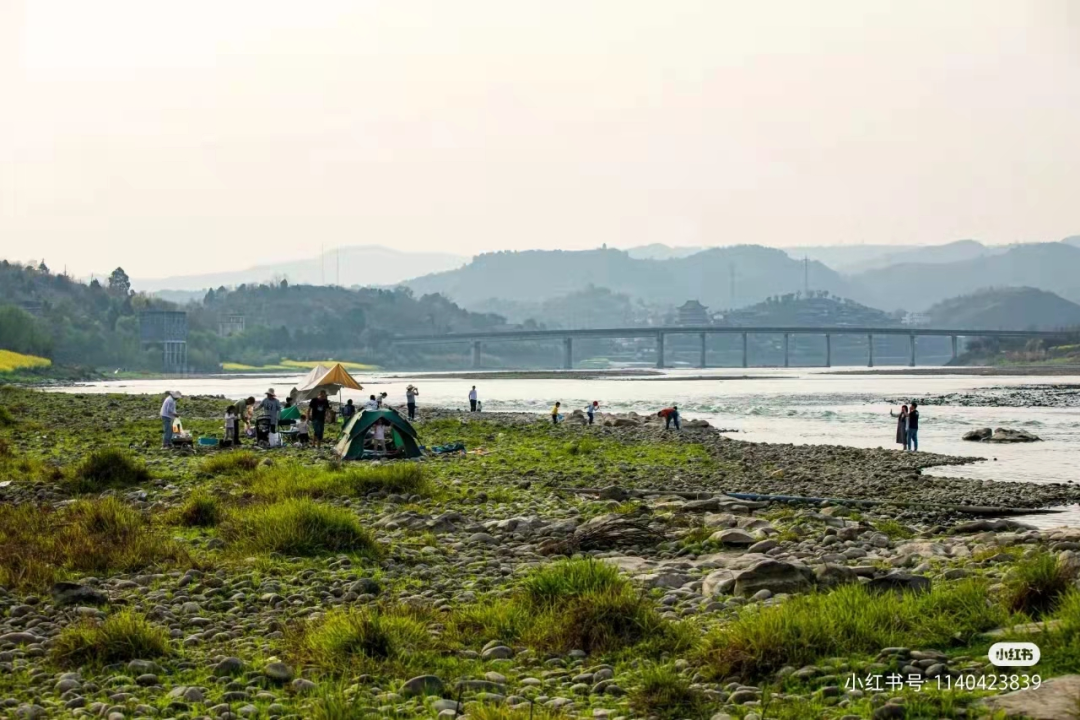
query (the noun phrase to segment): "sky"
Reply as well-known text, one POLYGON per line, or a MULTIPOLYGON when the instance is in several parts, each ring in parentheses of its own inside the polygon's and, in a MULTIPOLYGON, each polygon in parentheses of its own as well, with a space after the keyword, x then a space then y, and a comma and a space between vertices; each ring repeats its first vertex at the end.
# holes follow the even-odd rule
POLYGON ((227 270, 317 255, 321 248, 366 244, 467 255, 499 249, 625 247, 657 242, 675 245, 937 244, 970 237, 989 243, 1052 241, 1080 231, 1080 4, 1069 0, 664 0, 546 0, 541 4, 500 0, 184 0, 0 0, 0 258, 46 263, 82 275, 122 266, 135 278, 227 270))

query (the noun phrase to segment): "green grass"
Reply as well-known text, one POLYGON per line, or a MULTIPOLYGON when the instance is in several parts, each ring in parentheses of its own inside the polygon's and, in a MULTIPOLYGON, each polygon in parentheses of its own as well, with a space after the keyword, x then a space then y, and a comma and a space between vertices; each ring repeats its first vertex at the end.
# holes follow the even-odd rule
POLYGON ((145 464, 123 451, 115 448, 105 448, 92 453, 76 467, 69 481, 69 487, 76 493, 92 493, 111 488, 124 488, 144 483, 150 480, 151 476, 145 464))
POLYGON ((342 673, 349 668, 359 671, 375 668, 385 662, 406 663, 418 653, 431 650, 433 642, 422 619, 403 605, 386 608, 349 608, 332 610, 316 622, 310 623, 295 631, 290 639, 291 653, 298 663, 310 664, 335 673, 342 673))
POLYGON ((361 497, 376 491, 409 495, 416 494, 425 495, 430 492, 430 484, 425 477, 423 467, 418 463, 400 462, 375 466, 351 464, 314 468, 297 464, 287 464, 263 469, 251 476, 248 485, 249 490, 258 497, 270 500, 281 500, 290 498, 361 497))
POLYGON ((630 708, 636 713, 666 719, 675 720, 685 718, 710 718, 710 704, 702 691, 691 688, 689 680, 677 672, 671 665, 647 666, 642 672, 640 684, 629 691, 630 708))
POLYGON ((525 599, 530 603, 539 607, 546 608, 564 601, 585 595, 625 589, 629 584, 614 565, 590 558, 584 559, 564 559, 539 568, 531 572, 523 579, 521 586, 525 599))
POLYGON ((223 519, 224 513, 221 502, 214 496, 202 490, 192 492, 178 510, 176 516, 176 520, 179 524, 189 527, 214 527, 223 519))
POLYGON ((877 531, 882 533, 894 540, 904 540, 913 538, 915 534, 913 530, 898 521, 894 519, 889 518, 873 522, 872 525, 877 531))
POLYGON ((0 405, 0 427, 7 427, 15 424, 15 418, 7 407, 0 405))
POLYGON ((309 499, 290 499, 268 504, 257 504, 232 511, 220 528, 225 538, 245 550, 255 552, 275 552, 290 556, 311 556, 329 553, 352 553, 375 558, 381 553, 372 532, 363 526, 357 516, 348 510, 315 502, 309 499))
POLYGON ((88 664, 103 664, 123 662, 135 659, 151 659, 171 654, 168 630, 152 624, 142 615, 130 610, 124 610, 106 618, 103 622, 95 620, 86 620, 67 627, 55 639, 51 648, 52 659, 61 667, 78 668, 88 664))
POLYGON ((0 506, 0 586, 40 589, 71 573, 120 571, 127 572, 157 565, 172 566, 190 566, 193 561, 183 547, 168 537, 143 514, 113 496, 101 499, 81 500, 59 510, 30 505, 0 506))
POLYGON ((1041 551, 1031 557, 1025 558, 1012 567, 1006 579, 1006 604, 1012 611, 1020 612, 1035 618, 1040 618, 1053 612, 1061 599, 1072 586, 1075 577, 1064 564, 1059 562, 1056 556, 1048 552, 1041 551))
POLYGON ((944 649, 968 643, 981 632, 1006 624, 1010 614, 1003 607, 988 600, 986 583, 976 580, 967 580, 937 587, 930 592, 921 594, 870 593, 859 585, 848 585, 827 593, 816 593, 795 597, 779 605, 749 609, 732 622, 714 629, 705 637, 699 659, 715 677, 739 676, 750 679, 766 677, 786 665, 801 667, 829 657, 874 654, 884 647, 895 646, 944 649))
POLYGON ((260 457, 251 451, 233 450, 215 453, 202 461, 199 468, 200 472, 211 476, 228 475, 238 475, 255 470, 259 466, 260 457))

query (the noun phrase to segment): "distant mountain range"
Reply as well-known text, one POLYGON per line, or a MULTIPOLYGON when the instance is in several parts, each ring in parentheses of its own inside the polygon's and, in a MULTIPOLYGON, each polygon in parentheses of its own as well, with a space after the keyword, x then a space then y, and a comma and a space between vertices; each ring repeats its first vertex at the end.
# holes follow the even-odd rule
POLYGON ((499 252, 477 256, 472 262, 458 269, 413 279, 404 283, 418 294, 441 293, 466 307, 490 306, 489 299, 500 298, 521 302, 541 302, 569 294, 593 285, 651 303, 680 304, 688 299, 696 299, 714 310, 751 304, 773 295, 782 294, 802 288, 807 280, 813 288, 848 297, 852 288, 850 281, 819 262, 804 263, 793 259, 782 251, 759 246, 746 245, 705 250, 687 257, 662 260, 638 259, 621 250, 499 252))
POLYGON ((929 308, 926 313, 927 324, 931 326, 979 329, 1052 329, 1080 326, 1080 305, 1064 299, 1052 293, 1028 287, 1011 287, 988 289, 942 301, 929 308))
MULTIPOLYGON (((158 278, 136 278, 131 281, 134 290, 147 292, 170 291, 202 291, 223 286, 229 287, 254 283, 266 283, 275 279, 286 278, 290 284, 339 285, 343 287, 397 284, 407 279, 456 268, 468 262, 468 257, 442 253, 411 253, 375 245, 344 247, 332 250, 315 257, 293 262, 259 265, 243 270, 207 274, 158 278)), ((161 297, 173 300, 183 297, 173 293, 164 293, 161 297)))

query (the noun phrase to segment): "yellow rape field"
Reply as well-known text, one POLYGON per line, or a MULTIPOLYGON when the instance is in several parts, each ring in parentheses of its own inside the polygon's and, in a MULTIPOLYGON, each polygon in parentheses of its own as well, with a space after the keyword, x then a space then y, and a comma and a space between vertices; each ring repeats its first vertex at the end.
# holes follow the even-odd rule
POLYGON ((30 355, 26 355, 7 350, 0 350, 0 373, 28 369, 49 367, 52 363, 50 359, 30 355))

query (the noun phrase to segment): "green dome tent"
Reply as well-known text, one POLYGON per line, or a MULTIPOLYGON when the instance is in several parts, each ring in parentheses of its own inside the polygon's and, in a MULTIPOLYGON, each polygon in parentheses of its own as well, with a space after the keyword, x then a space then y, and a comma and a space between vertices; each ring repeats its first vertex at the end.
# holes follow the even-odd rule
POLYGON ((375 456, 369 452, 365 455, 364 441, 372 427, 378 420, 383 419, 390 425, 390 432, 387 439, 392 441, 395 451, 394 457, 415 458, 421 455, 416 431, 410 423, 393 410, 387 409, 363 411, 353 417, 344 428, 343 435, 335 448, 337 455, 343 459, 362 459, 375 456))

